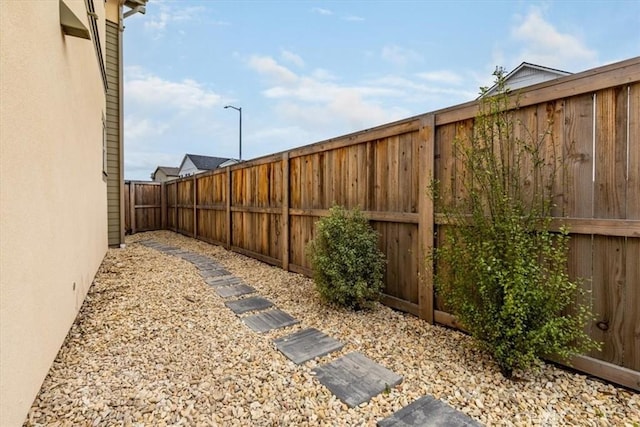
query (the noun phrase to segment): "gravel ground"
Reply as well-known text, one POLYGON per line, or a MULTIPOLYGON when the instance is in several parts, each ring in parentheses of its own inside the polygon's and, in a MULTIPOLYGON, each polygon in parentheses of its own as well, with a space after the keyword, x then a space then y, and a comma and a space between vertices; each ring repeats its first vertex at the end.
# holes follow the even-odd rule
POLYGON ((163 231, 130 235, 126 249, 109 250, 84 304, 29 413, 25 425, 218 425, 369 426, 427 393, 440 399, 486 425, 553 425, 633 426, 640 422, 640 398, 639 394, 546 364, 539 372, 511 381, 503 379, 493 361, 473 347, 470 338, 461 333, 427 323, 380 305, 369 311, 355 313, 321 304, 310 279, 181 235, 163 231), (221 298, 205 283, 191 263, 135 243, 146 238, 207 255, 257 289, 258 293, 301 321, 299 325, 261 335, 250 330, 225 306, 221 298), (360 352, 404 377, 402 384, 351 410, 317 381, 310 370, 351 351, 360 352), (312 326, 347 344, 340 352, 297 366, 275 349, 272 339, 312 326))

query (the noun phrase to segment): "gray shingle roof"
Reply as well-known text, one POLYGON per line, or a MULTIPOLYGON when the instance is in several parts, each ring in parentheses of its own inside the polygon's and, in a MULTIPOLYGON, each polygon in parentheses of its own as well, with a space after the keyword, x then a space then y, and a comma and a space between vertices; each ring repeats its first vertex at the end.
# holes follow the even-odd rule
POLYGON ((186 157, 189 157, 195 166, 200 170, 212 170, 217 168, 221 164, 230 159, 228 158, 224 158, 208 156, 190 154, 186 154, 186 157))

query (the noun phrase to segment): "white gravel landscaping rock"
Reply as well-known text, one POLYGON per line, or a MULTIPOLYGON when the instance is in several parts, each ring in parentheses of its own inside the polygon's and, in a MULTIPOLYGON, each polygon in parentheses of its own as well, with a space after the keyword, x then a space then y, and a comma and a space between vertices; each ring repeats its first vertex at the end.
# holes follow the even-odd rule
POLYGON ((166 425, 295 426, 370 426, 427 393, 487 425, 540 425, 633 426, 640 422, 640 398, 637 393, 549 365, 517 381, 505 380, 492 360, 473 347, 469 337, 459 332, 433 325, 378 304, 372 311, 354 312, 322 305, 310 279, 169 231, 140 233, 128 238, 126 248, 109 250, 78 316, 29 413, 25 425, 91 425, 160 426, 166 425), (148 239, 208 256, 301 323, 259 335, 246 327, 188 261, 159 252, 136 242, 148 239), (351 410, 321 385, 311 372, 314 367, 356 350, 405 378, 400 385, 351 410), (346 344, 342 350, 297 366, 276 349, 272 340, 311 326, 346 344))

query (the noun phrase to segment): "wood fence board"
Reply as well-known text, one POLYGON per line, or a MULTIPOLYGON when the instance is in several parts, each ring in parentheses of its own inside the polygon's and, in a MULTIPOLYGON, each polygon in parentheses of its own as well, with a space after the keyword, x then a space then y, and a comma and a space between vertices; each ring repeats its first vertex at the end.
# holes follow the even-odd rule
MULTIPOLYGON (((421 197, 429 197, 428 188, 429 182, 424 187, 424 182, 421 183, 420 174, 420 167, 421 155, 420 144, 421 142, 419 133, 411 133, 411 159, 412 157, 411 165, 412 169, 411 178, 411 198, 410 213, 418 213, 420 202, 421 197)), ((426 180, 423 179, 422 181, 431 181, 434 177, 433 175, 426 180)))
POLYGON ((454 203, 454 193, 456 188, 455 159, 455 153, 454 142, 458 123, 454 123, 438 127, 437 131, 435 147, 436 152, 435 159, 435 168, 436 178, 439 183, 439 195, 443 206, 451 207, 454 203))
POLYGON ((626 219, 640 219, 640 179, 640 82, 629 86, 628 135, 628 160, 626 214, 626 219))
POLYGON ((565 187, 564 164, 563 160, 564 154, 564 134, 563 130, 564 126, 564 100, 558 100, 549 102, 540 105, 538 112, 538 134, 543 134, 543 149, 545 160, 545 167, 544 172, 546 176, 552 176, 553 184, 551 191, 552 201, 553 205, 551 210, 551 214, 556 217, 560 217, 564 216, 566 210, 565 205, 565 187))
POLYGON ((592 351, 591 356, 618 365, 622 365, 623 349, 622 338, 624 317, 624 301, 623 297, 625 280, 625 256, 624 252, 625 238, 600 236, 594 236, 593 245, 593 258, 594 262, 592 295, 593 299, 593 311, 595 315, 595 320, 591 329, 591 337, 603 343, 602 349, 592 351))
POLYGON ((372 168, 372 165, 368 163, 368 151, 369 143, 365 143, 357 145, 357 205, 363 210, 367 210, 369 205, 369 199, 368 201, 369 193, 368 188, 370 187, 368 170, 372 168))
POLYGON ((624 292, 624 314, 622 336, 622 342, 624 346, 624 352, 622 358, 622 366, 636 371, 640 371, 640 265, 640 238, 626 238, 626 280, 624 292))
MULTIPOLYGON (((455 194, 451 196, 451 203, 460 206, 462 200, 467 196, 468 191, 465 185, 465 180, 468 172, 464 161, 458 156, 454 156, 453 163, 452 191, 455 194)), ((474 119, 469 119, 458 124, 455 128, 455 135, 452 144, 468 145, 474 136, 474 119)), ((452 149, 455 155, 456 150, 455 145, 452 149)))
POLYGON ((303 158, 299 157, 289 160, 290 185, 289 183, 290 207, 293 208, 301 208, 301 190, 300 185, 301 173, 300 164, 303 158))
MULTIPOLYGON (((429 115, 422 121, 419 131, 419 161, 417 171, 419 175, 419 187, 426 188, 434 176, 435 136, 435 115, 429 115)), ((426 259, 433 252, 434 238, 434 228, 435 210, 433 200, 422 196, 419 200, 418 239, 417 256, 419 262, 426 259)), ((434 263, 424 263, 424 269, 421 274, 417 276, 419 317, 433 324, 434 319, 434 263)))
POLYGON ((626 139, 627 97, 627 91, 619 87, 604 90, 596 93, 596 121, 595 186, 596 192, 594 200, 594 213, 596 218, 624 218, 626 202, 626 157, 627 143, 626 139))
POLYGON ((407 133, 399 136, 398 151, 398 187, 399 203, 397 211, 406 212, 412 212, 413 193, 412 192, 412 177, 413 173, 412 162, 413 161, 412 154, 413 149, 412 145, 412 133, 407 133))
POLYGON ((387 223, 386 230, 386 238, 387 246, 386 250, 387 260, 387 284, 385 293, 395 297, 399 297, 399 261, 400 257, 399 248, 399 225, 396 223, 387 223))
POLYGON ((374 147, 375 167, 374 171, 375 175, 375 182, 374 199, 372 203, 372 210, 381 211, 388 211, 387 206, 387 201, 388 187, 386 183, 389 172, 389 166, 386 154, 387 152, 388 142, 387 138, 382 140, 377 141, 374 147))
MULTIPOLYGON (((399 170, 399 136, 388 137, 387 163, 388 161, 387 188, 387 210, 392 211, 400 211, 400 193, 399 170)), ((396 234, 393 232, 392 236, 396 234)))
POLYGON ((588 94, 570 98, 565 101, 564 114, 564 142, 566 182, 568 193, 572 195, 566 202, 567 216, 589 218, 593 217, 593 191, 592 170, 594 162, 593 141, 593 98, 591 94, 588 94))

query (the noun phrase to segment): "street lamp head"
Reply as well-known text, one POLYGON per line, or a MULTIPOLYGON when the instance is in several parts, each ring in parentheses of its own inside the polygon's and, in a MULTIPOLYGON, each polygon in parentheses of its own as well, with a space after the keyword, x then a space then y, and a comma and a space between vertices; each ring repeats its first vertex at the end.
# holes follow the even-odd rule
POLYGON ((237 111, 241 111, 242 108, 240 107, 236 107, 232 105, 228 105, 224 106, 225 109, 230 108, 231 108, 237 111))

